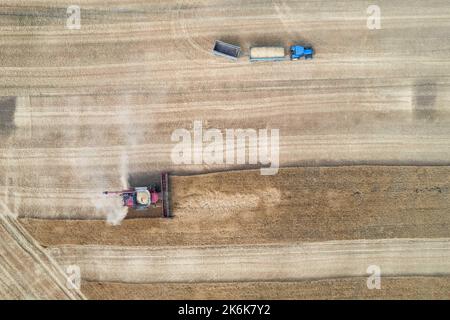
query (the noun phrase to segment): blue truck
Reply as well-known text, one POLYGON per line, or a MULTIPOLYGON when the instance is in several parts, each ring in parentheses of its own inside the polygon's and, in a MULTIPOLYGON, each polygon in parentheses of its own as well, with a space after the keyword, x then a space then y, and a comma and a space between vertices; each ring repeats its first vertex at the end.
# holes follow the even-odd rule
POLYGON ((294 45, 290 47, 290 52, 289 57, 286 56, 284 47, 254 47, 250 48, 250 53, 249 57, 251 62, 262 61, 281 61, 286 60, 290 58, 290 60, 299 60, 304 57, 306 61, 313 58, 314 50, 310 47, 305 47, 298 45, 294 45))
MULTIPOLYGON (((290 52, 289 56, 286 55, 284 47, 272 46, 267 46, 251 47, 250 49, 249 58, 251 62, 262 61, 283 61, 288 59, 293 60, 299 60, 302 58, 309 60, 313 58, 314 51, 312 47, 306 47, 299 45, 292 45, 289 52, 290 52)), ((213 49, 213 54, 233 60, 237 60, 241 54, 241 50, 240 47, 217 40, 216 39, 213 49)))
POLYGON ((294 45, 290 47, 290 56, 291 60, 298 60, 304 57, 306 61, 313 58, 314 50, 313 51, 312 47, 305 47, 298 45, 294 45))

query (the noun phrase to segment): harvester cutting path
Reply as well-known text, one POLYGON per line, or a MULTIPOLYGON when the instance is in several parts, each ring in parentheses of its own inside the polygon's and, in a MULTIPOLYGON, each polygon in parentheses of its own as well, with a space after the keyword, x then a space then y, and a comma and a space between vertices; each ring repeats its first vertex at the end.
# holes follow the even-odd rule
POLYGON ((161 211, 162 217, 168 218, 173 216, 170 209, 169 184, 169 177, 168 173, 161 173, 161 178, 160 183, 153 183, 149 186, 139 187, 135 187, 130 189, 119 191, 108 191, 102 192, 106 195, 117 195, 122 197, 123 206, 137 210, 144 210, 152 206, 155 207, 161 207, 161 211))

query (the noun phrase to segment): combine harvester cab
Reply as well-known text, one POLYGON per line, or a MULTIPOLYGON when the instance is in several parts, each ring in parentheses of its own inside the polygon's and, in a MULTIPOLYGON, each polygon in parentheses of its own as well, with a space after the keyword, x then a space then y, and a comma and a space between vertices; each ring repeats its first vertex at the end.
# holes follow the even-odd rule
POLYGON ((136 187, 128 190, 118 191, 105 191, 104 194, 118 195, 122 197, 123 206, 137 210, 144 210, 152 206, 161 208, 161 217, 169 218, 173 216, 170 209, 170 194, 169 173, 161 173, 161 178, 159 186, 155 183, 148 187, 136 187))

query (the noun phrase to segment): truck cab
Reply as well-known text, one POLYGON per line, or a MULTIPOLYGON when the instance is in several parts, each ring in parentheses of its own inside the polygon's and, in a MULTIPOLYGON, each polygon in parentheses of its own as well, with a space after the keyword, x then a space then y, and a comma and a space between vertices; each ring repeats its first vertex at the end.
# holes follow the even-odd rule
POLYGON ((314 50, 310 47, 305 47, 298 45, 294 45, 290 47, 290 54, 291 60, 298 60, 304 57, 306 61, 313 58, 314 50))

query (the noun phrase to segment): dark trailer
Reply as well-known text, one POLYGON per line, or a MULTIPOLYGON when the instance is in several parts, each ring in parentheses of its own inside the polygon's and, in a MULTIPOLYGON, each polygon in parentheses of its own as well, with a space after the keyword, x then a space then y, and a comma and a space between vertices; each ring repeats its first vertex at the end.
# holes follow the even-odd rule
POLYGON ((239 56, 241 51, 240 47, 233 45, 217 40, 216 39, 213 50, 213 54, 220 56, 226 57, 226 58, 234 60, 237 60, 239 56))

